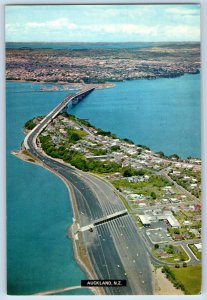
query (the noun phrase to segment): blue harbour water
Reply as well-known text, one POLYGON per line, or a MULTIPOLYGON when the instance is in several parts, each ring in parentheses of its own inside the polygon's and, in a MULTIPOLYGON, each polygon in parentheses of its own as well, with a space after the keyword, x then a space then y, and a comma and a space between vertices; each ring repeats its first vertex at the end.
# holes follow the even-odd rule
MULTIPOLYGON (((24 162, 10 154, 11 151, 19 148, 24 137, 22 127, 27 120, 37 115, 41 115, 45 114, 55 106, 68 92, 56 93, 12 93, 12 92, 38 89, 39 84, 21 83, 7 83, 7 221, 7 257, 8 279, 8 293, 18 295, 30 294, 53 289, 76 285, 80 285, 80 280, 86 278, 85 274, 81 271, 74 259, 71 240, 67 236, 67 227, 72 224, 72 210, 67 189, 62 181, 52 173, 38 166, 24 162)), ((92 294, 89 289, 85 289, 85 294, 92 294)), ((78 290, 73 292, 80 295, 82 290, 78 290)), ((64 293, 71 294, 72 290, 64 293)))
POLYGON ((114 133, 123 138, 128 138, 132 140, 137 144, 145 145, 156 151, 162 151, 168 155, 176 153, 183 158, 190 156, 197 157, 201 156, 200 144, 200 74, 192 75, 187 74, 181 77, 175 78, 163 78, 152 80, 137 80, 121 82, 116 82, 116 88, 112 89, 98 90, 92 93, 70 112, 81 118, 89 119, 90 122, 96 126, 114 133))
POLYGON ((141 48, 149 48, 156 44, 155 43, 147 42, 139 43, 141 42, 115 43, 47 43, 17 43, 7 42, 6 44, 6 48, 18 49, 19 48, 26 48, 39 49, 37 48, 46 49, 69 49, 73 50, 88 49, 119 49, 126 48, 124 49, 141 48))
MULTIPOLYGON (((72 211, 67 189, 61 180, 46 170, 38 166, 24 162, 11 155, 11 151, 19 148, 24 136, 22 129, 24 123, 35 116, 46 114, 69 92, 12 93, 16 91, 39 90, 40 84, 29 83, 7 82, 7 213, 8 221, 7 225, 8 247, 8 294, 30 294, 42 291, 80 284, 80 280, 86 277, 74 260, 71 240, 67 238, 67 228, 72 222, 72 211)), ((114 133, 121 137, 126 137, 138 144, 143 144, 156 151, 162 151, 167 154, 176 153, 184 158, 188 156, 200 157, 200 75, 187 75, 171 79, 141 80, 117 82, 115 88, 94 91, 75 107, 69 111, 79 117, 87 119, 96 126, 114 133)), ((90 290, 84 289, 63 294, 90 294, 90 290)))

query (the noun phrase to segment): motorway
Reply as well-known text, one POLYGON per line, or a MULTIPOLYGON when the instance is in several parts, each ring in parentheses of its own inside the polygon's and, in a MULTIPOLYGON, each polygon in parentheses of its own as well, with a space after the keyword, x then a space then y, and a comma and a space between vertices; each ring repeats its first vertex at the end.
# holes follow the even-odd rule
MULTIPOLYGON (((153 294, 152 277, 152 270, 149 258, 147 254, 146 247, 134 223, 129 215, 124 215, 118 218, 96 226, 92 232, 86 231, 77 234, 82 234, 84 242, 91 264, 96 275, 96 279, 127 279, 127 287, 108 287, 104 288, 106 295, 149 295, 153 294)), ((68 102, 65 98, 58 106, 43 119, 41 123, 34 128, 25 139, 25 147, 35 158, 39 160, 48 168, 54 171, 70 183, 73 190, 75 204, 77 208, 77 217, 80 227, 86 226, 103 217, 125 209, 124 205, 111 186, 101 179, 97 177, 61 163, 46 156, 39 150, 36 144, 36 140, 38 135, 57 114, 68 102)), ((71 101, 74 96, 69 96, 71 101)))
POLYGON ((28 140, 30 136, 33 136, 34 144, 32 145, 36 146, 36 139, 37 137, 43 130, 59 113, 71 102, 76 98, 80 97, 84 94, 87 95, 95 89, 93 88, 91 88, 75 94, 70 94, 63 99, 52 111, 48 113, 46 117, 25 137, 24 141, 24 145, 26 149, 29 149, 28 140), (33 134, 35 131, 35 135, 33 134))

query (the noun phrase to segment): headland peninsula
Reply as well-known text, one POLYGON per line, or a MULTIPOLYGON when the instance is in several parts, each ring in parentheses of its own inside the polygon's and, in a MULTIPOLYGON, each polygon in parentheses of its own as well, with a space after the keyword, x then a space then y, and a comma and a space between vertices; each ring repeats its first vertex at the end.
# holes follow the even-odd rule
MULTIPOLYGON (((183 270, 188 267, 200 270, 201 252, 196 248, 200 246, 201 230, 201 189, 201 180, 200 176, 201 166, 201 161, 193 158, 182 159, 177 155, 166 156, 163 152, 154 152, 144 145, 135 145, 129 138, 121 139, 112 133, 95 127, 86 120, 77 118, 73 115, 61 114, 52 121, 38 137, 37 142, 37 149, 42 156, 43 167, 48 159, 53 160, 57 164, 53 170, 69 187, 73 206, 74 222, 69 234, 73 238, 74 252, 77 260, 90 277, 93 272, 93 268, 86 254, 91 246, 91 238, 95 235, 85 223, 87 213, 83 205, 78 204, 79 201, 69 183, 62 175, 61 168, 73 168, 71 172, 78 175, 73 183, 77 183, 81 178, 82 183, 89 180, 90 188, 83 185, 83 191, 89 191, 91 186, 100 188, 104 183, 104 190, 110 189, 125 208, 136 226, 140 236, 145 243, 145 249, 150 257, 152 265, 158 265, 177 289, 181 289, 185 293, 192 293, 187 287, 188 283, 180 281, 179 276, 174 274, 174 269, 179 268, 183 270)), ((24 129, 27 134, 40 123, 44 117, 40 116, 26 122, 24 129)), ((23 149, 15 155, 29 162, 38 163, 34 157, 23 149)), ((155 295, 161 293, 158 276, 156 272, 154 291, 155 295)), ((198 293, 200 287, 200 272, 196 285, 198 293)), ((99 233, 104 242, 103 233, 99 233)), ((141 271, 139 276, 144 277, 141 271)), ((96 291, 102 294, 104 291, 96 291)))

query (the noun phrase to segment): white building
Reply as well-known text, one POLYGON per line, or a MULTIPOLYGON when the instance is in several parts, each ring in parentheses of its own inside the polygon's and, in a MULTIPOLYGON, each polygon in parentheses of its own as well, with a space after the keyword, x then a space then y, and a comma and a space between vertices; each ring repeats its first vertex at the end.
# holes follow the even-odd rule
POLYGON ((199 252, 203 251, 202 250, 202 243, 196 243, 198 244, 194 244, 194 245, 199 252))
POLYGON ((140 220, 143 225, 146 226, 150 226, 151 222, 151 220, 149 216, 147 215, 139 215, 140 220))

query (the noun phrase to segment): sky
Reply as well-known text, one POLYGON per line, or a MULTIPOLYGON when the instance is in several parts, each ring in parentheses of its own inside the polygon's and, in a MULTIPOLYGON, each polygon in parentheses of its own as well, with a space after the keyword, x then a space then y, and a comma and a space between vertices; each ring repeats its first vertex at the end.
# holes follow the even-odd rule
POLYGON ((20 6, 5 6, 5 36, 7 42, 147 42, 170 41, 200 41, 200 6, 195 4, 191 5, 183 5, 176 4, 172 5, 65 5, 56 5, 34 6, 30 5, 20 6))

